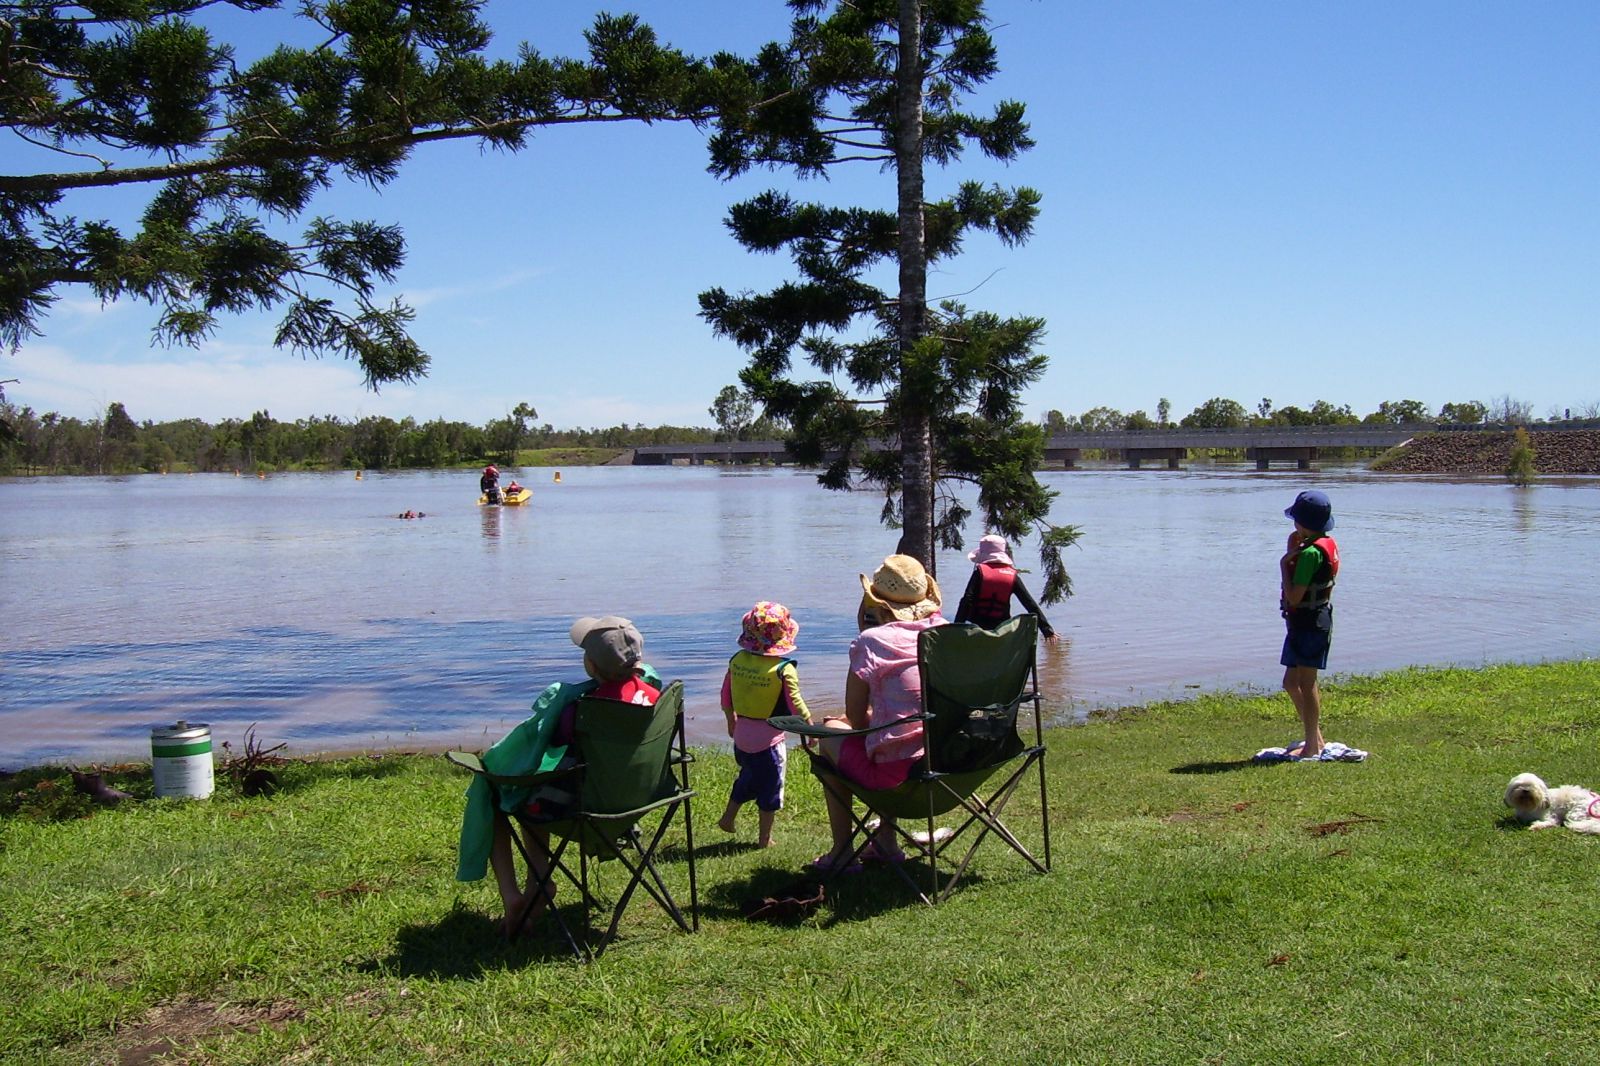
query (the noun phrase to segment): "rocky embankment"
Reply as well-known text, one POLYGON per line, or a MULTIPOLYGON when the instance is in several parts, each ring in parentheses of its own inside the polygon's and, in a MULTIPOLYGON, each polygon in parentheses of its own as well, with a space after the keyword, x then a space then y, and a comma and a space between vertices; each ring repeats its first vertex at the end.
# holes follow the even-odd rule
MULTIPOLYGON (((1385 454, 1373 463, 1371 469, 1399 473, 1430 473, 1503 475, 1509 466, 1514 440, 1514 431, 1493 430, 1477 432, 1455 431, 1423 434, 1385 454)), ((1534 468, 1541 474, 1600 474, 1600 430, 1530 432, 1529 436, 1534 452, 1534 468)))

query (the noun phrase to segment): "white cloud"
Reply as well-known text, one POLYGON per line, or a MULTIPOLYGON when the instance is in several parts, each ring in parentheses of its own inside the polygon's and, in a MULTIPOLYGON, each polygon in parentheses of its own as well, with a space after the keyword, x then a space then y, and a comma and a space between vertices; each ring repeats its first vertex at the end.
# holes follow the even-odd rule
POLYGON ((534 405, 540 414, 539 421, 561 428, 606 428, 622 424, 632 425, 641 423, 652 427, 665 424, 684 425, 709 425, 712 421, 704 408, 691 405, 663 405, 646 396, 595 395, 567 392, 536 401, 534 405))
POLYGON ((139 309, 134 301, 128 300, 103 302, 99 299, 91 296, 60 298, 50 305, 48 314, 53 317, 62 316, 77 318, 86 318, 97 321, 114 312, 123 312, 139 309))
POLYGON ((284 419, 351 411, 363 405, 371 412, 379 398, 364 388, 359 370, 341 361, 306 361, 270 348, 211 342, 200 349, 163 352, 160 358, 110 361, 88 357, 55 345, 28 344, 6 366, 7 376, 19 379, 8 391, 8 399, 41 411, 51 410, 83 418, 101 415, 110 402, 122 402, 133 419, 162 421, 196 416, 214 422, 230 417, 241 418, 263 408, 284 419))
POLYGON ((421 308, 434 304, 447 302, 463 297, 480 297, 486 294, 516 288, 525 282, 550 274, 549 268, 528 268, 513 271, 498 278, 432 287, 407 287, 398 289, 390 296, 399 298, 414 308, 421 308))

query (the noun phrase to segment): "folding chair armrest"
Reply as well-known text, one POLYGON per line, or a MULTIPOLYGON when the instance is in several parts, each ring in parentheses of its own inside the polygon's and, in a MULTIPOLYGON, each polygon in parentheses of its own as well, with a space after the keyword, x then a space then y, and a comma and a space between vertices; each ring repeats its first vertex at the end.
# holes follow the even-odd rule
POLYGON ((894 721, 858 729, 852 728, 835 728, 819 722, 813 723, 800 716, 775 716, 767 719, 768 724, 782 731, 810 738, 823 738, 833 736, 865 735, 893 727, 909 721, 921 721, 926 719, 926 715, 920 712, 894 721))
POLYGON ((773 716, 767 719, 769 725, 782 731, 802 736, 819 738, 832 735, 843 735, 845 731, 828 727, 819 722, 814 723, 804 717, 796 715, 784 715, 782 716, 773 716))
POLYGON ((497 785, 507 785, 517 787, 533 787, 561 780, 584 769, 585 764, 581 762, 540 773, 517 775, 504 775, 496 774, 484 767, 480 756, 464 752, 448 752, 444 754, 448 761, 476 775, 482 776, 497 785))
POLYGON ((678 791, 632 810, 612 812, 585 812, 584 817, 591 821, 636 821, 645 814, 665 806, 682 802, 697 795, 694 789, 678 791))

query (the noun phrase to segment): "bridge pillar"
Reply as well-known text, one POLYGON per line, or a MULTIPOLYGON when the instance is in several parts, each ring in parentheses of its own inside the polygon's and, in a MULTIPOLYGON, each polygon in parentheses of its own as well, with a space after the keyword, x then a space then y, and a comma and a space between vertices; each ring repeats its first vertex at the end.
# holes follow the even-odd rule
POLYGON ((1268 471, 1270 461, 1295 461, 1299 470, 1310 470, 1312 461, 1318 458, 1318 449, 1314 447, 1255 447, 1246 450, 1246 458, 1255 460, 1257 471, 1268 471))
POLYGON ((1180 463, 1186 457, 1187 449, 1183 448, 1130 448, 1123 451, 1129 470, 1139 470, 1143 460, 1166 460, 1167 470, 1180 470, 1180 463))
POLYGON ((1075 469, 1078 461, 1081 457, 1081 448, 1053 448, 1047 447, 1044 452, 1044 459, 1049 460, 1060 460, 1063 464, 1062 468, 1068 470, 1075 469))

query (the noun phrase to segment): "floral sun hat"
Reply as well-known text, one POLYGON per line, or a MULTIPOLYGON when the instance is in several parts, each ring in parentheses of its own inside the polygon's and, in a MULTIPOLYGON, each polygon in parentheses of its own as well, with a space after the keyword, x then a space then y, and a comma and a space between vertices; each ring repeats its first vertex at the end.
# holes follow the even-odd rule
POLYGON ((770 601, 760 601, 742 617, 742 633, 737 643, 742 649, 757 654, 782 654, 795 650, 799 624, 792 618, 788 609, 782 604, 770 601))

